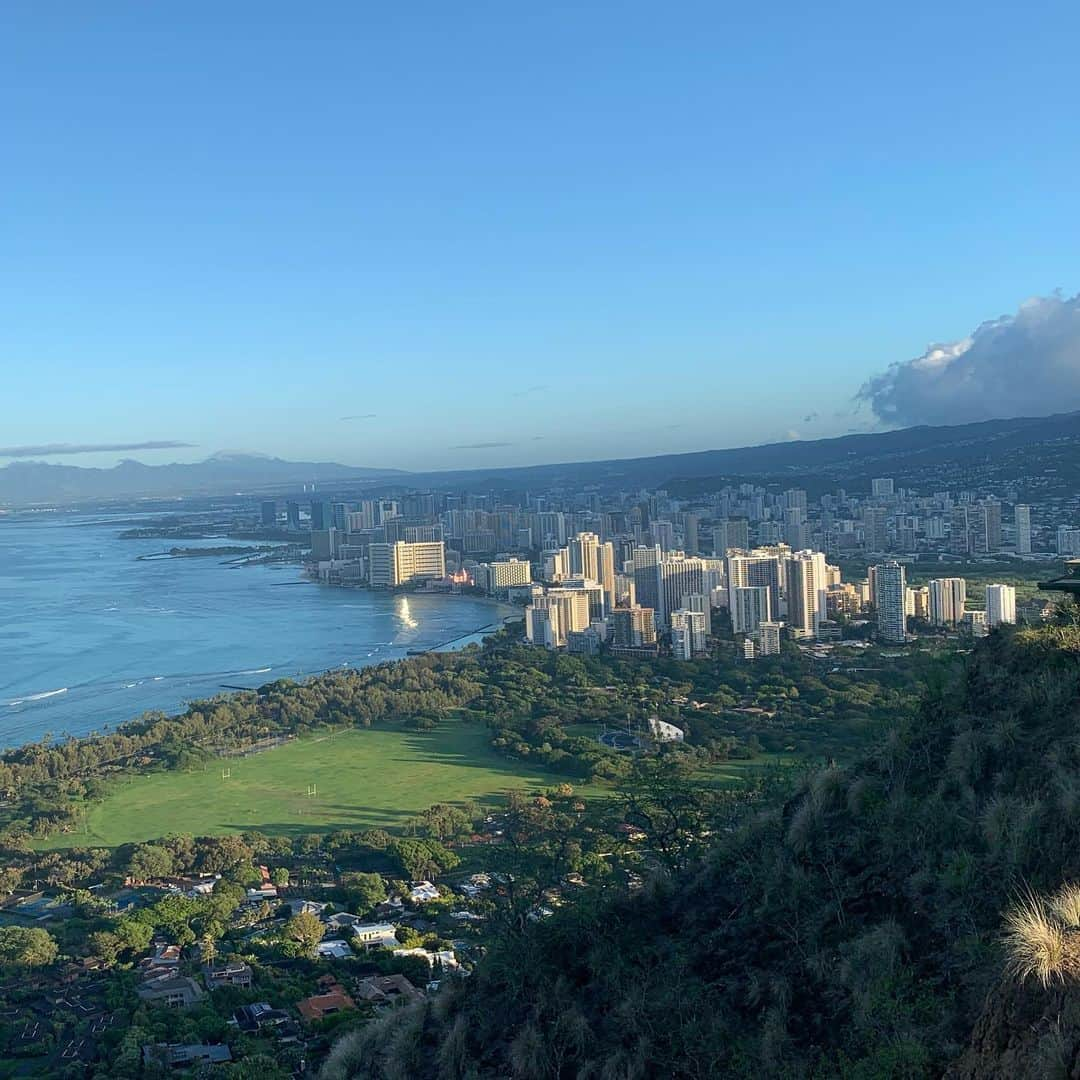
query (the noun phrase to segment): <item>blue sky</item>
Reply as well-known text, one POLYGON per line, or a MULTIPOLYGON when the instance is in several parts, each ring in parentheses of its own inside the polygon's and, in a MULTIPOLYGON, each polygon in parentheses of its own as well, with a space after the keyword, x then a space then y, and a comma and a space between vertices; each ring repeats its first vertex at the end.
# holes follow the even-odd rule
MULTIPOLYGON (((626 456, 837 434, 875 421, 853 398, 866 379, 1052 291, 1080 292, 1076 49, 1080 12, 1075 5, 913 4, 463 4, 109 3, 6 4, 0 15, 0 94, 4 103, 0 213, 0 450, 60 443, 103 445, 179 440, 193 447, 131 453, 144 461, 193 460, 225 448, 368 465, 428 468, 626 456)), ((108 465, 127 451, 48 459, 108 465)))

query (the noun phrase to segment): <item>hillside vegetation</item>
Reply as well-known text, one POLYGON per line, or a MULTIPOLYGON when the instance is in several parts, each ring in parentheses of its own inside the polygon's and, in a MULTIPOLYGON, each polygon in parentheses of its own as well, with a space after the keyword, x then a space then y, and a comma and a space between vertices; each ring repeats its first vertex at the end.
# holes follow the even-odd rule
POLYGON ((1069 1019, 1080 1015, 1067 986, 1007 974, 1003 946, 1006 915, 1022 895, 1050 896, 1080 873, 1080 629, 1064 627, 994 633, 949 675, 927 686, 921 709, 900 721, 877 748, 846 768, 828 768, 810 776, 797 793, 717 841, 703 860, 671 876, 657 876, 635 895, 609 893, 565 907, 553 917, 506 929, 472 977, 429 1004, 406 1010, 340 1042, 323 1076, 464 1080, 468 1078, 825 1077, 1034 1076, 1073 1076, 1080 1035, 1069 1019))

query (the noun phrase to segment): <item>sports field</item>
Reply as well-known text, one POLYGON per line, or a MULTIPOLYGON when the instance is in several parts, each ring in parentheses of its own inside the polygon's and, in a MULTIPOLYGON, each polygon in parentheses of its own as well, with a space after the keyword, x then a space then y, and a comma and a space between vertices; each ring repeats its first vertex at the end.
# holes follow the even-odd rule
POLYGON ((78 833, 58 835, 42 843, 41 847, 110 846, 158 838, 169 833, 210 835, 256 829, 276 834, 397 826, 436 802, 495 801, 509 790, 554 786, 564 777, 498 756, 488 745, 488 733, 481 725, 449 719, 428 734, 389 728, 345 731, 334 736, 299 740, 246 758, 216 761, 197 771, 156 773, 121 781, 108 798, 89 807, 84 827, 78 833), (223 768, 232 774, 223 780, 223 768))

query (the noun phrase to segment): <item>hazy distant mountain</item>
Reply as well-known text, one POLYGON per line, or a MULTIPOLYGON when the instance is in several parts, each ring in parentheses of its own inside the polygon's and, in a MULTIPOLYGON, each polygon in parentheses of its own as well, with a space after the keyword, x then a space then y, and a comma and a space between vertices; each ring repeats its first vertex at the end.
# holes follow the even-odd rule
POLYGON ((446 487, 457 484, 524 488, 591 484, 628 489, 715 478, 748 477, 797 481, 810 476, 837 483, 861 481, 872 476, 894 476, 909 483, 948 470, 961 474, 988 468, 999 478, 1005 470, 1018 477, 1052 471, 1073 477, 1080 469, 1080 411, 1050 416, 1003 419, 953 426, 927 426, 814 440, 799 440, 748 447, 627 459, 410 475, 410 482, 446 487))
POLYGON ((258 492, 281 494, 313 480, 351 492, 360 486, 537 490, 550 487, 593 485, 610 489, 666 486, 675 492, 690 492, 736 477, 814 485, 847 484, 855 491, 872 476, 892 476, 910 484, 940 483, 942 487, 1051 475, 1055 487, 1080 486, 1080 411, 1046 417, 1017 418, 943 427, 923 426, 891 431, 738 448, 605 461, 415 473, 389 469, 358 468, 332 463, 291 462, 254 454, 218 454, 201 463, 152 466, 129 460, 107 470, 21 461, 0 469, 0 505, 75 502, 92 499, 258 492))
POLYGON ((356 468, 333 463, 293 462, 257 454, 221 453, 201 462, 186 464, 147 465, 133 460, 125 460, 111 468, 93 468, 37 462, 16 462, 0 469, 0 504, 22 505, 147 496, 168 496, 227 493, 291 487, 312 482, 367 482, 407 475, 391 469, 356 468))

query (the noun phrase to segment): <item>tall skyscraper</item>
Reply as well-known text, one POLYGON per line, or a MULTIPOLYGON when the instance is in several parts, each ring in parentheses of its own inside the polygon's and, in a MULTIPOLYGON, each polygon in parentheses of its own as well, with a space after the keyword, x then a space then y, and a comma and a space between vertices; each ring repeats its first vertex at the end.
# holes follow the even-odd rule
POLYGON ((1016 622, 1016 595, 1014 587, 1003 584, 991 584, 986 587, 986 626, 991 628, 1004 624, 1012 624, 1016 622))
POLYGON ((952 553, 964 555, 971 553, 971 526, 968 507, 963 505, 956 505, 952 509, 950 517, 951 524, 949 548, 952 553))
POLYGON ((312 531, 323 531, 331 527, 332 523, 330 511, 329 503, 323 500, 313 500, 310 505, 310 522, 312 531))
POLYGON ((1014 508, 1014 515, 1016 535, 1016 554, 1031 554, 1031 523, 1030 506, 1019 504, 1014 508))
POLYGON ((974 550, 979 553, 992 553, 1001 549, 1001 504, 996 500, 988 499, 981 501, 975 512, 974 535, 974 550))
POLYGON ((893 642, 902 642, 906 640, 906 583, 904 566, 895 561, 889 561, 876 567, 874 577, 874 602, 877 615, 878 633, 883 640, 893 642))
POLYGON ((874 478, 872 481, 872 495, 877 498, 891 498, 894 494, 894 480, 891 478, 874 478))
POLYGON ((731 549, 746 550, 749 546, 749 521, 744 518, 734 518, 720 520, 713 529, 713 549, 716 555, 723 556, 731 549))
POLYGON ((261 525, 265 528, 275 528, 277 521, 277 503, 272 500, 262 501, 260 508, 260 515, 261 525))
POLYGON ((770 590, 767 586, 736 586, 730 593, 730 611, 734 633, 757 637, 761 623, 770 621, 772 617, 770 590))
POLYGON ((673 522, 667 521, 662 521, 658 520, 653 522, 650 527, 654 542, 659 545, 664 552, 667 552, 675 549, 675 535, 673 522))
POLYGON ((699 538, 699 515, 692 513, 686 513, 683 520, 684 548, 688 555, 696 555, 700 553, 699 538))
POLYGON ((965 612, 966 596, 966 581, 962 578, 944 578, 931 580, 928 584, 929 594, 929 621, 936 625, 958 625, 962 620, 965 612))
POLYGON ((712 632, 711 613, 711 604, 708 590, 704 593, 685 593, 682 598, 682 606, 688 610, 702 614, 704 621, 705 634, 710 636, 712 632))
POLYGON ((569 564, 570 575, 588 578, 594 581, 600 581, 599 559, 600 537, 592 532, 583 532, 578 534, 568 542, 569 564))
POLYGON ((637 545, 633 550, 632 563, 636 601, 641 605, 655 610, 660 608, 661 604, 660 571, 661 549, 659 544, 648 546, 637 545))
POLYGON ((286 505, 286 518, 289 531, 299 531, 300 527, 300 509, 299 504, 295 501, 288 501, 286 505))
POLYGON ((779 617, 781 597, 784 582, 782 557, 773 549, 756 549, 751 552, 732 552, 727 558, 727 581, 729 593, 729 607, 734 607, 734 588, 748 586, 767 586, 770 592, 770 604, 772 617, 779 617))
POLYGON ((887 530, 888 508, 879 506, 868 505, 863 508, 863 526, 864 548, 870 552, 884 552, 888 550, 888 534, 887 530))
POLYGON ((700 594, 705 592, 704 560, 696 558, 688 558, 679 553, 662 559, 659 565, 660 596, 659 617, 664 624, 671 612, 684 606, 683 599, 687 594, 700 594))
POLYGON ((786 563, 787 625, 796 637, 815 637, 821 622, 826 616, 827 576, 825 555, 821 552, 801 551, 792 554, 786 563))

